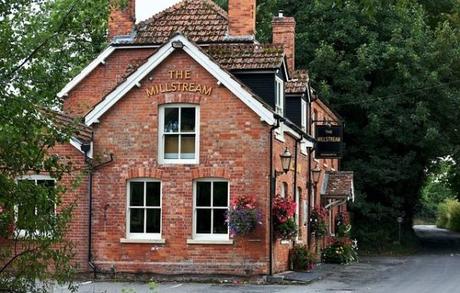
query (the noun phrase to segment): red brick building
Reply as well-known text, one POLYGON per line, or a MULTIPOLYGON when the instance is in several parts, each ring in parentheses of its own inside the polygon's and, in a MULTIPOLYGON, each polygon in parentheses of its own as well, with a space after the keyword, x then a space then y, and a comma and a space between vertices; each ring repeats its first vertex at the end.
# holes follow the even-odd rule
MULTIPOLYGON (((334 214, 346 208, 346 200, 353 196, 352 173, 339 172, 339 159, 314 159, 314 124, 340 123, 340 118, 314 94, 310 87, 307 73, 295 70, 295 19, 280 15, 273 19, 273 44, 259 44, 255 38, 255 0, 230 0, 228 13, 209 0, 185 0, 135 26, 134 0, 126 7, 111 12, 109 23, 110 45, 57 95, 63 99, 63 112, 72 117, 83 117, 86 130, 92 135, 73 139, 71 144, 57 147, 56 151, 71 156, 77 165, 92 164, 92 171, 79 188, 65 195, 65 202, 77 201, 69 235, 78 245, 76 259, 83 271, 176 274, 219 274, 252 275, 283 271, 289 268, 288 256, 294 242, 315 245, 308 232, 308 217, 310 209, 319 204, 330 206, 330 233, 334 233, 334 214), (224 219, 231 200, 240 195, 255 195, 262 217, 261 223, 250 235, 231 237, 224 219), (275 193, 292 198, 297 202, 296 221, 299 228, 297 240, 281 241, 270 233, 270 202, 275 193), (290 168, 284 173, 280 157, 287 149, 292 155, 290 168), (312 182, 312 170, 320 171, 319 181, 312 182)), ((64 183, 72 181, 71 175, 64 183)))

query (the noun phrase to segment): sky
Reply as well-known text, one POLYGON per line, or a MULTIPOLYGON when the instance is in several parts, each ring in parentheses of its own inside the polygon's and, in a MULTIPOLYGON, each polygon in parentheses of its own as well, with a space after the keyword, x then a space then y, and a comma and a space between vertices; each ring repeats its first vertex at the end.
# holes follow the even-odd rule
POLYGON ((181 0, 136 0, 136 21, 138 22, 142 21, 163 10, 175 4, 181 0))

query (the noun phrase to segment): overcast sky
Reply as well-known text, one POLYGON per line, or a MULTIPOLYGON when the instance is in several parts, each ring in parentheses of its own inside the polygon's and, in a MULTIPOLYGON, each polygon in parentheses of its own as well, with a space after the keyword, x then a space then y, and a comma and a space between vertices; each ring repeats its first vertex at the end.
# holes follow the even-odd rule
POLYGON ((175 4, 181 0, 136 0, 136 20, 137 22, 142 21, 163 10, 175 4))

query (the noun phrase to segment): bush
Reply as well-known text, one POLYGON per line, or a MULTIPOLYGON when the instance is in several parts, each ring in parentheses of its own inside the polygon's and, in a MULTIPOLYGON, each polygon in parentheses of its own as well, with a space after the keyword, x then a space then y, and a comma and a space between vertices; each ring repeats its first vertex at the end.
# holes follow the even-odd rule
POLYGON ((288 240, 293 239, 296 237, 298 229, 294 219, 290 218, 285 222, 276 224, 274 228, 275 228, 275 232, 276 236, 277 237, 283 240, 288 240))
POLYGON ((307 246, 303 245, 295 245, 291 251, 290 252, 290 261, 294 270, 297 271, 309 271, 313 269, 315 264, 316 257, 315 254, 310 251, 309 250, 307 246))
POLYGON ((453 231, 460 232, 460 203, 458 200, 448 199, 442 203, 438 206, 437 221, 436 223, 438 228, 445 228, 453 231))
POLYGON ((341 239, 336 239, 333 244, 329 246, 323 250, 321 256, 322 262, 326 263, 345 264, 354 262, 358 260, 357 250, 355 246, 349 240, 341 239))

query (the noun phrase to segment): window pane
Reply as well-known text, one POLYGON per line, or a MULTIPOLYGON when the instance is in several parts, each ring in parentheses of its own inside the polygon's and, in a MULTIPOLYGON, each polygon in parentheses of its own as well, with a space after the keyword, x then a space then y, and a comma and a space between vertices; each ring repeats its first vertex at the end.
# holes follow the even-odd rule
POLYGON ((149 233, 160 233, 161 219, 161 214, 160 209, 148 209, 147 212, 147 227, 146 232, 149 233))
POLYGON ((147 182, 146 206, 151 206, 160 207, 160 203, 161 191, 160 192, 161 187, 161 183, 159 182, 147 182))
POLYGON ((178 143, 179 135, 165 135, 165 159, 178 159, 178 155, 179 151, 178 143))
POLYGON ((194 132, 195 130, 195 108, 182 108, 181 111, 181 132, 194 132))
POLYGON ((131 182, 130 185, 130 206, 144 206, 144 182, 131 182))
POLYGON ((211 210, 209 209, 197 209, 197 214, 196 233, 211 233, 211 210))
POLYGON ((54 187, 55 183, 54 180, 37 180, 37 185, 43 186, 51 188, 54 187))
POLYGON ((179 121, 178 116, 179 118, 179 109, 177 108, 165 108, 164 111, 165 116, 164 119, 164 132, 178 132, 179 121))
POLYGON ((195 157, 195 135, 182 135, 181 138, 181 159, 194 159, 195 157))
POLYGON ((227 234, 228 232, 227 225, 225 221, 225 215, 227 210, 225 209, 214 209, 214 216, 213 229, 213 233, 220 234, 227 234))
POLYGON ((143 233, 144 231, 144 209, 130 209, 130 232, 133 233, 143 233))
POLYGON ((213 206, 220 207, 227 207, 228 205, 228 183, 226 182, 214 182, 214 183, 213 206))
POLYGON ((197 182, 197 185, 196 204, 199 208, 201 206, 208 207, 209 207, 211 203, 211 183, 209 182, 197 182))

